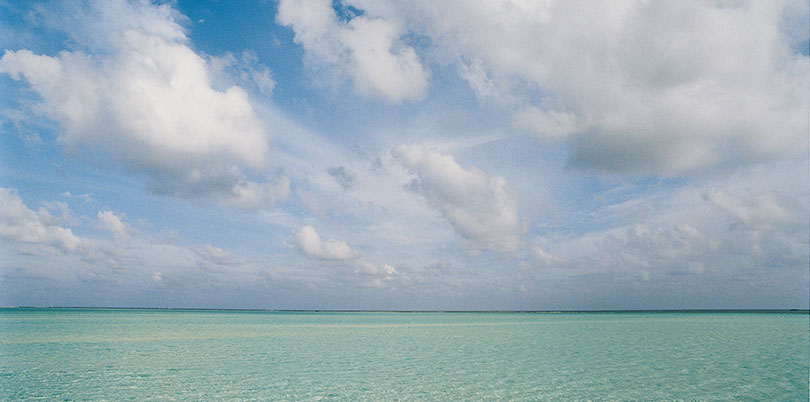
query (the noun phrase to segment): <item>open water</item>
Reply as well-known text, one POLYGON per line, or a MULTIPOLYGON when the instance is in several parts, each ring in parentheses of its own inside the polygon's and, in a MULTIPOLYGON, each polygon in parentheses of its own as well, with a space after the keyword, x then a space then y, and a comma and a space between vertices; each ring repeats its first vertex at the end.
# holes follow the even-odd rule
POLYGON ((806 312, 634 312, 606 313, 420 313, 364 312, 299 312, 0 308, 0 400, 97 400, 645 400, 738 400, 793 401, 808 400, 810 369, 810 315, 806 312))

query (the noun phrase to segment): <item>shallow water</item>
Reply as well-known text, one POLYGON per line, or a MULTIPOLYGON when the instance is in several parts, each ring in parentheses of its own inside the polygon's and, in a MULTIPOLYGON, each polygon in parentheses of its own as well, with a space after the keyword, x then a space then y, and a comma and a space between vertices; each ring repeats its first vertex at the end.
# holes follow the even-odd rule
POLYGON ((810 315, 803 313, 701 312, 551 313, 457 313, 319 312, 315 313, 236 311, 43 309, 0 309, 0 397, 7 400, 200 400, 245 399, 298 400, 771 400, 807 400, 810 371, 810 315))

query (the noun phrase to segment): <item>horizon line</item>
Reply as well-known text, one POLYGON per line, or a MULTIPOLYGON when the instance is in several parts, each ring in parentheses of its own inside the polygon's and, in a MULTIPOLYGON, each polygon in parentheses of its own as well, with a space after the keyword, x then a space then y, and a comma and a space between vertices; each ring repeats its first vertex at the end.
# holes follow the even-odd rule
POLYGON ((781 312, 810 313, 810 309, 804 308, 682 308, 660 309, 546 309, 530 310, 516 309, 452 310, 437 309, 433 310, 421 309, 304 309, 240 308, 192 307, 154 307, 132 306, 61 306, 57 305, 45 306, 15 305, 0 306, 0 309, 84 309, 107 310, 164 310, 187 311, 258 312, 291 312, 314 313, 320 312, 329 313, 353 313, 370 312, 393 313, 622 313, 645 312, 758 312, 766 313, 771 312, 781 312))

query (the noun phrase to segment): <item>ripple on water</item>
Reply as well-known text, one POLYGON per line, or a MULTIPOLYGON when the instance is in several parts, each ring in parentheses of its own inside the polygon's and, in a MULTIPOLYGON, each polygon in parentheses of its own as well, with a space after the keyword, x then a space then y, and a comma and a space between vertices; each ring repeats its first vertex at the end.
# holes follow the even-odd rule
POLYGON ((381 313, 311 314, 145 311, 66 311, 0 314, 0 399, 17 400, 49 399, 164 400, 260 399, 303 400, 446 400, 697 400, 718 399, 799 400, 808 397, 808 315, 703 313, 563 314, 381 313))

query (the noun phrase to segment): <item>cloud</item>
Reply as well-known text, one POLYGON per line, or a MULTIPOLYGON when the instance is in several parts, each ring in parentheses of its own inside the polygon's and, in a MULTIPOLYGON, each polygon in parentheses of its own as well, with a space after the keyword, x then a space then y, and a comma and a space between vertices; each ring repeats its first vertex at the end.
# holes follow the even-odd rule
POLYGON ((354 252, 343 240, 330 239, 322 241, 318 233, 312 226, 307 225, 298 229, 294 234, 296 242, 300 250, 307 256, 313 258, 327 260, 346 260, 358 257, 358 253, 354 252))
POLYGON ((342 165, 337 167, 333 167, 328 170, 328 172, 343 189, 346 190, 351 189, 354 184, 356 180, 356 175, 342 165))
MULTIPOLYGON (((678 294, 678 288, 687 289, 689 298, 706 301, 714 298, 749 303, 745 299, 747 290, 772 298, 778 300, 782 291, 796 292, 803 288, 795 283, 806 278, 810 252, 808 245, 810 210, 806 173, 796 175, 797 171, 805 168, 805 163, 792 162, 746 168, 735 174, 702 182, 692 182, 603 207, 588 212, 587 219, 601 228, 589 227, 586 232, 573 234, 559 229, 546 238, 538 239, 532 250, 537 276, 557 280, 564 278, 571 283, 579 282, 584 290, 592 286, 604 288, 631 289, 637 281, 648 283, 643 287, 664 289, 661 294, 678 294), (599 275, 616 283, 600 284, 589 282, 599 275)), ((806 280, 803 289, 806 299, 806 280)))
POLYGON ((223 249, 206 244, 199 247, 192 247, 192 249, 200 258, 203 263, 225 266, 236 266, 244 263, 242 259, 233 255, 223 249))
POLYGON ((327 69, 334 69, 338 79, 350 78, 357 94, 379 98, 390 103, 398 103, 404 100, 417 100, 423 97, 428 81, 428 73, 423 67, 414 49, 400 41, 402 33, 397 25, 383 19, 371 18, 362 15, 354 16, 345 22, 338 19, 330 1, 326 0, 294 1, 283 0, 279 3, 277 21, 281 24, 291 27, 295 33, 295 41, 303 46, 310 62, 317 66, 323 65, 327 69))
POLYGON ((571 146, 570 163, 576 167, 616 172, 648 172, 671 175, 697 174, 726 165, 805 157, 808 149, 807 114, 810 88, 809 61, 806 51, 807 2, 798 1, 772 2, 662 2, 604 1, 585 4, 574 2, 443 2, 350 0, 350 4, 365 11, 365 18, 381 20, 426 39, 419 51, 441 63, 458 64, 460 75, 482 99, 496 98, 513 108, 516 126, 549 141, 565 141, 571 146))
POLYGON ((90 240, 76 236, 70 228, 66 228, 56 224, 57 218, 53 217, 44 207, 38 211, 34 211, 28 208, 19 197, 15 190, 0 187, 0 238, 8 240, 19 247, 32 246, 36 248, 44 247, 51 250, 57 250, 64 253, 80 252, 93 244, 90 240))
POLYGON ((111 238, 107 235, 82 237, 74 234, 70 226, 78 227, 82 221, 92 221, 92 218, 84 216, 77 218, 71 216, 67 204, 62 202, 42 202, 43 207, 36 211, 29 209, 20 198, 15 189, 0 188, 0 239, 4 239, 13 245, 19 255, 24 255, 35 260, 39 257, 47 259, 54 258, 78 258, 85 264, 96 264, 109 269, 117 269, 122 267, 129 256, 129 250, 134 246, 130 234, 134 232, 131 226, 121 219, 121 215, 109 210, 99 211, 96 216, 94 229, 110 232, 111 238), (60 216, 53 216, 48 209, 55 209, 60 212, 60 216))
POLYGON ((534 260, 540 263, 544 266, 550 266, 561 265, 567 263, 565 259, 551 254, 544 250, 541 246, 536 244, 532 244, 529 248, 531 255, 534 260))
MULTIPOLYGON (((404 184, 414 179, 414 174, 400 163, 394 161, 389 149, 385 154, 365 157, 333 155, 303 159, 296 172, 307 172, 296 180, 295 192, 297 200, 317 221, 306 223, 318 228, 322 227, 317 220, 327 219, 333 224, 335 218, 347 226, 352 236, 350 243, 353 248, 362 248, 381 255, 367 255, 379 262, 393 261, 419 267, 431 259, 434 252, 443 252, 447 244, 459 241, 452 227, 446 224, 436 210, 426 204, 422 196, 409 190, 404 184)), ((302 225, 300 218, 282 224, 296 229, 302 225)))
POLYGON ((115 238, 122 239, 126 239, 129 237, 128 233, 131 229, 131 227, 120 219, 113 211, 107 210, 105 211, 99 211, 97 215, 97 227, 100 229, 110 231, 115 238))
POLYGON ((393 156, 416 175, 416 180, 412 184, 412 188, 426 199, 429 205, 439 211, 442 215, 460 235, 469 241, 473 249, 486 249, 500 251, 515 251, 519 246, 519 238, 523 229, 518 212, 518 197, 503 177, 489 175, 474 167, 466 169, 459 165, 452 156, 442 154, 418 144, 397 146, 392 152, 393 156))
POLYGON ((229 52, 220 57, 209 57, 209 62, 211 74, 214 78, 213 81, 220 81, 226 84, 226 86, 231 86, 230 82, 234 80, 254 87, 267 96, 271 95, 276 83, 269 68, 258 61, 258 57, 254 52, 248 51, 244 51, 239 58, 229 52))
POLYGON ((802 205, 797 205, 789 200, 772 193, 753 194, 749 192, 738 194, 733 194, 724 189, 712 188, 704 193, 704 198, 708 200, 733 217, 742 225, 756 229, 772 229, 776 227, 802 222, 798 212, 802 205))
POLYGON ((517 128, 535 133, 537 137, 549 141, 558 141, 571 136, 581 131, 580 123, 575 115, 565 112, 532 106, 527 106, 514 114, 513 119, 514 124, 517 128))
POLYGON ((351 278, 355 280, 359 279, 359 282, 350 283, 355 286, 377 288, 383 288, 387 287, 392 290, 409 284, 410 278, 406 275, 402 275, 394 266, 387 264, 374 264, 361 260, 357 261, 355 273, 360 274, 361 278, 351 278))
MULTIPOLYGON (((54 56, 39 55, 27 50, 6 50, 0 62, 0 71, 17 80, 25 80, 41 98, 40 110, 60 124, 59 141, 70 149, 88 149, 110 154, 129 170, 147 177, 149 188, 157 193, 189 198, 207 197, 222 203, 248 209, 271 208, 276 196, 283 197, 272 184, 252 182, 246 173, 262 171, 268 164, 268 134, 255 113, 245 90, 235 85, 221 91, 213 88, 210 80, 211 66, 188 46, 186 36, 177 21, 180 17, 168 6, 153 6, 147 2, 97 1, 86 11, 76 11, 79 44, 94 52, 63 51, 54 56)), ((257 85, 271 86, 260 70, 257 85)))
MULTIPOLYGON (((58 223, 65 217, 52 215, 45 207, 36 211, 28 208, 13 189, 0 188, 0 248, 3 252, 0 274, 9 283, 26 285, 21 290, 44 288, 51 292, 64 292, 62 296, 68 295, 70 300, 81 300, 86 297, 82 303, 96 304, 105 295, 116 294, 124 305, 138 305, 139 296, 148 295, 152 298, 159 282, 161 291, 187 296, 201 292, 231 287, 247 289, 263 280, 259 272, 269 267, 251 262, 213 245, 177 245, 175 239, 166 240, 160 233, 151 233, 131 228, 123 218, 126 214, 109 210, 98 211, 94 217, 82 216, 75 221, 91 223, 84 227, 73 227, 87 233, 86 237, 76 235, 70 228, 58 223)), ((16 297, 26 297, 24 290, 16 297)))
POLYGON ((95 202, 92 195, 88 193, 78 194, 72 194, 68 191, 65 191, 62 195, 63 197, 68 198, 75 198, 82 199, 85 203, 90 204, 91 204, 95 202))
POLYGON ((290 193, 290 180, 287 176, 282 176, 277 179, 275 183, 258 183, 250 181, 241 181, 237 183, 227 193, 214 195, 214 199, 224 205, 230 206, 246 210, 258 210, 272 208, 278 200, 286 199, 290 193))

